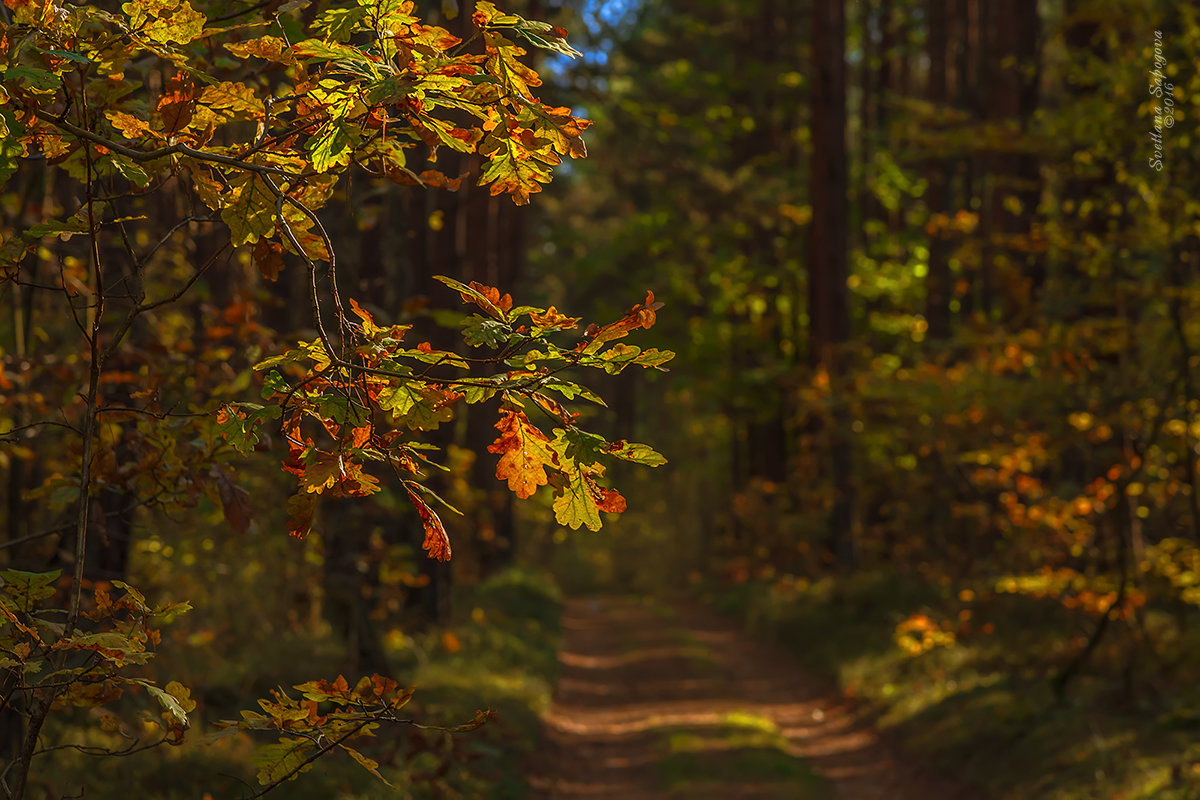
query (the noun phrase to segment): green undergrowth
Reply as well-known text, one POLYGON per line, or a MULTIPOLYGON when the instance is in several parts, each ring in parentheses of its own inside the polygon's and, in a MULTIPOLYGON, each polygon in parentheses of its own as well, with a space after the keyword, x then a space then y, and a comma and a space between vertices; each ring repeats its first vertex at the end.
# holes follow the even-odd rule
POLYGON ((956 776, 990 800, 1181 800, 1200 797, 1200 663, 1179 658, 1189 651, 1179 640, 1167 654, 1153 641, 1138 640, 1166 614, 1149 611, 1139 633, 1125 623, 1114 627, 1060 702, 1051 691, 1051 679, 1073 657, 1089 630, 1052 599, 993 594, 984 602, 965 602, 959 592, 879 575, 862 575, 852 579, 755 583, 709 592, 707 599, 721 610, 740 616, 753 631, 784 643, 811 669, 835 679, 846 694, 864 701, 878 716, 879 726, 913 756, 945 774, 956 776), (897 638, 898 625, 917 616, 943 637, 927 649, 905 649, 897 638), (1162 667, 1174 657, 1177 667, 1162 667))
MULTIPOLYGON (((324 757, 313 769, 268 795, 297 800, 372 800, 397 797, 520 800, 528 795, 520 770, 537 745, 540 729, 539 716, 548 706, 557 669, 561 600, 553 578, 543 573, 512 568, 477 586, 460 591, 454 599, 455 621, 446 627, 414 635, 390 634, 388 658, 397 680, 417 690, 407 709, 415 720, 433 725, 455 725, 471 720, 477 710, 492 709, 497 717, 474 732, 456 734, 411 728, 378 732, 378 749, 364 744, 361 750, 382 762, 380 771, 392 786, 378 781, 340 752, 324 757)), ((327 636, 315 633, 308 643, 294 635, 261 639, 256 646, 262 658, 248 657, 217 666, 207 680, 194 675, 193 692, 202 702, 185 743, 119 758, 87 756, 77 750, 61 750, 38 758, 34 765, 34 783, 46 796, 127 797, 134 786, 138 797, 170 800, 235 800, 257 792, 252 742, 244 735, 212 738, 209 721, 237 716, 238 708, 252 708, 263 683, 275 679, 278 686, 336 674, 341 648, 327 636)), ((100 729, 98 717, 79 715, 48 731, 46 738, 118 751, 132 740, 100 729)), ((138 698, 131 698, 123 718, 137 720, 138 698)), ((124 734, 137 734, 127 723, 124 734)))
MULTIPOLYGON (((493 709, 498 717, 475 733, 457 737, 463 744, 458 781, 440 796, 518 800, 529 794, 522 777, 522 767, 533 755, 539 740, 542 714, 548 710, 557 672, 561 627, 561 597, 550 575, 538 571, 513 569, 483 584, 458 603, 465 619, 449 631, 456 637, 457 651, 448 653, 445 632, 432 635, 437 639, 435 654, 416 669, 417 698, 413 701, 421 717, 443 720, 469 720, 477 709, 493 709)), ((423 797, 418 786, 412 786, 413 797, 423 797)))

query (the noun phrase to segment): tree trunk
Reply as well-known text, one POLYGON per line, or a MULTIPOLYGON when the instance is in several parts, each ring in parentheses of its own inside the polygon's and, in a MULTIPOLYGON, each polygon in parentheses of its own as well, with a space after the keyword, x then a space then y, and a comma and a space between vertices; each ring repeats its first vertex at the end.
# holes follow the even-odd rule
MULTIPOLYGON (((926 174, 928 185, 926 192, 927 204, 933 223, 930 228, 929 259, 926 281, 926 302, 925 315, 928 325, 928 335, 931 340, 945 340, 950 334, 950 288, 951 280, 949 264, 950 246, 949 229, 946 223, 950 212, 949 194, 950 172, 953 164, 944 154, 934 152, 926 161, 926 174)), ((948 102, 948 63, 947 55, 949 14, 946 0, 928 0, 926 7, 928 22, 928 35, 927 46, 930 64, 927 96, 936 115, 941 116, 948 102)))
MULTIPOLYGON (((987 208, 988 230, 991 236, 992 277, 1004 285, 1005 317, 1012 318, 1024 313, 1044 283, 1044 263, 1029 239, 1041 189, 1037 157, 1026 148, 1022 150, 992 153, 990 160, 991 192, 987 208)), ((1004 3, 992 2, 985 5, 990 12, 987 19, 992 39, 989 55, 987 106, 992 125, 1004 129, 1008 137, 1018 137, 1026 132, 1037 105, 1039 76, 1037 42, 1040 26, 1036 0, 1014 0, 1004 3)))
POLYGON ((829 374, 834 410, 829 421, 830 465, 834 496, 829 522, 831 547, 838 565, 848 570, 857 566, 857 549, 853 515, 853 494, 849 430, 846 412, 839 396, 844 355, 843 346, 849 336, 849 311, 847 285, 847 193, 845 24, 845 10, 842 2, 813 3, 812 28, 815 73, 811 96, 812 126, 811 194, 813 211, 810 229, 809 277, 810 365, 829 374))

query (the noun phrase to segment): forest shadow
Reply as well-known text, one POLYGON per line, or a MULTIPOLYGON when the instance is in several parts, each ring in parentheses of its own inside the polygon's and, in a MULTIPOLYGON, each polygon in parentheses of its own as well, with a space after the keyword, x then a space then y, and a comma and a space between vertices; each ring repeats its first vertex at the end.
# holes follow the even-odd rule
MULTIPOLYGON (((861 786, 881 786, 894 766, 877 746, 870 719, 859 713, 854 703, 831 696, 824 686, 799 673, 796 664, 777 651, 751 641, 730 622, 702 609, 681 606, 668 615, 628 601, 610 599, 569 601, 563 627, 567 634, 554 708, 545 723, 548 774, 534 778, 539 797, 573 800, 592 797, 830 798, 829 779, 861 786)), ((876 797, 872 792, 847 796, 876 797)))
MULTIPOLYGON (((1083 645, 1077 618, 1050 598, 997 594, 973 606, 969 625, 960 622, 948 644, 916 652, 898 646, 896 625, 915 613, 942 620, 962 604, 947 591, 909 586, 895 577, 874 575, 843 582, 836 588, 818 582, 786 594, 770 584, 744 585, 721 595, 715 604, 748 620, 755 629, 796 653, 806 664, 838 682, 843 692, 860 700, 888 737, 919 761, 961 777, 984 796, 1006 800, 1031 797, 1076 800, 1115 796, 1128 800, 1181 800, 1200 796, 1200 748, 1194 736, 1200 725, 1200 690, 1180 679, 1184 672, 1141 649, 1139 660, 1130 660, 1131 634, 1124 626, 1100 643, 1080 674, 1061 698, 1056 698, 1050 684, 1083 645)), ((1166 624, 1152 615, 1147 625, 1166 624)))

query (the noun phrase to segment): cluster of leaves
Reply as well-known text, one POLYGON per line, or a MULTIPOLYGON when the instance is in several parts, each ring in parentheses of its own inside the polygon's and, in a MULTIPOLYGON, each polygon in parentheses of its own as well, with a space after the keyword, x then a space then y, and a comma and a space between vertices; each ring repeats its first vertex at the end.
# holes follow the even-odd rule
MULTIPOLYGON (((449 419, 454 401, 480 402, 499 392, 510 414, 492 451, 503 454, 529 440, 521 461, 505 459, 499 473, 522 498, 548 480, 543 464, 555 465, 558 519, 568 525, 599 528, 599 510, 621 511, 623 498, 598 486, 600 452, 643 462, 662 459, 574 433, 573 416, 540 390, 546 387, 570 398, 587 392, 552 376, 567 366, 597 366, 614 373, 630 363, 658 367, 671 355, 624 345, 599 350, 629 329, 626 320, 599 330, 572 355, 552 345, 536 349, 543 336, 576 324, 542 309, 503 309, 468 287, 488 315, 466 327, 467 344, 502 348, 502 360, 521 372, 463 382, 427 374, 434 367, 462 368, 468 363, 455 354, 400 347, 403 326, 378 327, 367 312, 351 304, 359 323, 351 322, 332 282, 340 342, 323 327, 316 285, 317 262, 335 263, 334 247, 315 213, 328 201, 339 175, 353 164, 402 184, 456 188, 459 181, 434 170, 410 170, 408 150, 423 143, 433 155, 441 146, 484 156, 479 183, 522 204, 550 178, 550 169, 563 155, 582 157, 585 121, 532 97, 539 76, 518 60, 525 52, 510 36, 570 56, 563 30, 498 11, 491 3, 480 2, 472 18, 482 37, 483 53, 439 27, 421 24, 408 0, 375 0, 319 12, 301 39, 298 19, 281 15, 268 25, 279 30, 241 40, 262 22, 215 29, 187 0, 168 5, 127 3, 119 14, 34 1, 14 4, 14 24, 0 40, 4 64, 0 177, 10 177, 21 157, 44 156, 81 181, 124 179, 135 192, 151 192, 175 177, 229 228, 231 246, 253 246, 253 259, 266 277, 276 278, 289 251, 308 265, 320 339, 260 365, 265 369, 309 360, 312 374, 289 386, 279 368, 267 373, 270 407, 246 406, 221 413, 222 429, 242 453, 253 443, 255 423, 280 417, 291 452, 286 467, 300 478, 301 489, 291 503, 291 531, 302 536, 311 523, 314 495, 330 490, 353 497, 372 494, 380 484, 360 467, 363 460, 387 461, 400 471, 417 474, 418 445, 375 434, 371 405, 407 429, 428 430, 449 419), (144 56, 158 60, 170 76, 155 102, 147 103, 129 70, 144 56), (524 395, 563 420, 563 437, 539 444, 518 397, 524 395), (306 417, 317 418, 340 444, 321 451, 299 428, 306 417), (274 64, 244 80, 225 80, 231 57, 274 64), (406 358, 428 365, 423 373, 401 365, 406 358), (520 314, 531 315, 528 329, 513 326, 520 314), (227 38, 221 52, 212 46, 220 34, 227 38)), ((43 222, 6 240, 2 261, 17 265, 43 236, 93 234, 103 225, 123 223, 90 198, 66 219, 43 222)), ((450 548, 424 487, 405 481, 429 532, 425 547, 437 558, 448 559, 450 548)), ((654 321, 652 299, 630 317, 647 327, 654 321)), ((200 210, 194 220, 212 220, 200 210)))
MULTIPOLYGON (((413 691, 384 676, 373 675, 359 680, 353 688, 342 675, 332 682, 324 680, 312 681, 294 686, 301 696, 293 697, 282 690, 273 691, 271 698, 258 701, 263 712, 243 711, 241 720, 216 723, 228 732, 251 732, 268 731, 279 735, 276 743, 258 747, 254 762, 259 766, 258 779, 262 785, 275 785, 295 778, 312 767, 315 761, 327 752, 341 750, 378 779, 388 783, 379 771, 379 762, 365 755, 349 743, 372 736, 383 724, 412 725, 422 728, 432 728, 400 716, 400 712, 413 696, 413 691)), ((465 732, 476 729, 491 717, 491 713, 480 711, 470 722, 451 728, 434 728, 453 733, 465 732)))
POLYGON ((370 462, 384 465, 396 475, 419 513, 425 529, 424 547, 432 558, 449 560, 452 547, 433 504, 455 510, 418 480, 424 467, 433 466, 418 435, 451 420, 456 403, 476 404, 499 400, 498 437, 487 449, 499 457, 495 473, 519 498, 531 498, 540 486, 553 486, 556 519, 571 528, 601 528, 600 512, 621 513, 627 504, 617 490, 600 487, 607 457, 657 467, 667 460, 645 444, 606 440, 577 426, 578 415, 562 403, 579 398, 604 405, 599 395, 560 375, 569 368, 591 367, 615 374, 632 365, 662 370, 674 353, 616 342, 634 329, 652 327, 660 306, 651 293, 612 324, 589 326, 575 347, 558 346, 549 336, 578 328, 579 319, 561 314, 556 308, 514 307, 511 296, 491 287, 439 277, 478 310, 463 321, 464 338, 470 346, 497 351, 487 358, 467 358, 454 352, 434 349, 427 341, 406 348, 404 339, 411 325, 382 326, 354 300, 349 301, 357 321, 351 329, 353 347, 344 349, 351 360, 330 356, 320 341, 302 342, 289 352, 263 360, 255 367, 264 374, 263 397, 269 404, 229 403, 219 414, 220 431, 232 446, 247 454, 258 444, 260 426, 279 419, 290 452, 283 468, 297 477, 298 487, 288 505, 290 534, 302 538, 311 528, 317 495, 361 497, 380 491, 380 480, 365 469, 370 462), (527 416, 537 410, 555 425, 548 435, 527 416), (305 422, 330 442, 321 445, 305 431, 305 422))
MULTIPOLYGON (((46 704, 54 711, 88 707, 104 731, 116 733, 129 740, 123 755, 163 744, 180 744, 190 726, 189 714, 197 708, 188 688, 174 680, 161 687, 146 677, 127 674, 130 667, 147 665, 155 656, 154 648, 161 640, 159 627, 191 609, 187 601, 150 606, 140 591, 120 581, 96 587, 91 601, 82 614, 89 624, 72 628, 63 621, 63 609, 55 608, 60 574, 9 570, 0 571, 0 669, 9 675, 0 707, 46 704), (119 714, 106 708, 130 692, 145 692, 156 701, 161 713, 142 712, 143 721, 162 731, 157 739, 143 741, 119 714)), ((279 741, 255 749, 261 785, 273 787, 310 769, 319 757, 337 748, 382 780, 377 763, 349 744, 352 740, 370 736, 383 724, 402 724, 456 733, 471 731, 488 721, 491 713, 480 711, 472 721, 452 728, 424 725, 397 715, 414 694, 392 679, 375 674, 361 679, 352 689, 342 675, 332 682, 316 680, 296 686, 302 697, 294 699, 281 690, 258 702, 263 712, 243 711, 241 720, 216 724, 227 732, 277 732, 279 741)), ((92 746, 76 745, 85 752, 108 753, 92 746)))
MULTIPOLYGON (((169 175, 185 182, 199 201, 228 225, 232 246, 254 245, 254 257, 265 274, 275 277, 286 249, 309 261, 333 259, 332 247, 314 212, 327 202, 338 176, 353 164, 402 184, 456 188, 459 181, 434 170, 413 171, 409 151, 418 145, 480 154, 487 161, 479 183, 525 204, 564 156, 585 156, 581 135, 589 122, 536 100, 530 90, 541 82, 518 58, 525 53, 509 36, 572 55, 561 30, 498 12, 490 2, 479 3, 473 18, 482 36, 485 52, 474 52, 460 38, 414 17, 412 0, 376 0, 322 10, 304 33, 299 19, 285 14, 268 23, 253 22, 226 28, 213 27, 188 0, 166 3, 130 2, 117 13, 41 0, 13 1, 13 21, 0 36, 0 181, 12 176, 21 158, 45 158, 83 182, 92 171, 102 180, 124 179, 138 192, 155 191, 169 175), (158 62, 169 77, 156 98, 147 98, 134 72, 146 57, 158 62), (242 79, 237 58, 260 66, 242 79)), ((59 221, 45 221, 4 244, 4 261, 16 262, 44 235, 78 235, 114 219, 90 202, 59 221)))
MULTIPOLYGON (((66 323, 69 364, 87 367, 87 390, 79 393, 79 372, 64 366, 55 379, 70 387, 62 404, 29 390, 18 421, 3 419, 6 463, 34 460, 33 438, 52 425, 77 438, 56 473, 24 500, 52 494, 52 512, 75 506, 76 559, 68 610, 55 592, 56 573, 0 574, 0 667, 9 673, 2 709, 17 710, 28 724, 12 796, 21 798, 46 716, 71 706, 103 707, 138 686, 162 705, 163 742, 179 742, 194 706, 185 687, 129 677, 152 658, 158 623, 186 609, 186 604, 155 607, 124 582, 80 604, 88 536, 104 539, 102 489, 138 506, 196 504, 201 490, 217 498, 235 529, 246 531, 248 499, 223 467, 223 443, 245 456, 261 446, 264 425, 278 425, 288 452, 283 467, 297 479, 288 528, 299 537, 309 530, 318 496, 366 497, 381 488, 367 466, 379 464, 393 471, 423 519, 430 556, 449 559, 450 544, 434 507, 442 502, 420 479, 431 463, 421 436, 452 418, 455 404, 499 400, 498 475, 522 498, 551 483, 560 522, 598 529, 601 511, 619 512, 625 499, 601 484, 604 456, 655 465, 665 460, 646 446, 607 440, 581 430, 558 397, 603 402, 591 391, 560 376, 569 367, 593 367, 615 374, 631 364, 660 369, 673 355, 615 341, 656 321, 653 296, 610 325, 589 327, 573 348, 549 340, 579 324, 553 308, 516 307, 496 289, 443 280, 480 310, 465 322, 466 343, 493 353, 477 359, 404 341, 408 325, 378 325, 372 313, 339 295, 335 246, 318 216, 352 167, 403 186, 455 190, 463 180, 435 169, 441 148, 479 157, 479 185, 524 205, 565 157, 583 157, 586 121, 534 97, 540 78, 521 62, 523 43, 574 57, 563 30, 477 3, 471 19, 479 31, 465 40, 415 17, 412 0, 361 0, 310 11, 271 3, 227 13, 193 0, 133 0, 110 10, 49 0, 6 0, 0 28, 0 186, 45 164, 55 198, 38 217, 1 231, 0 284, 65 300, 81 337, 66 323), (240 248, 266 280, 276 280, 289 260, 303 264, 318 338, 259 364, 265 403, 229 403, 216 416, 217 442, 207 435, 211 407, 250 385, 226 365, 240 343, 256 359, 278 345, 246 323, 253 315, 237 300, 203 332, 205 345, 132 347, 144 318, 158 320, 223 257, 240 248), (160 402, 163 386, 188 393, 186 413, 160 402), (211 237, 215 247, 199 262, 190 244, 211 237), (556 425, 548 434, 529 420, 536 408, 556 425), (34 419, 68 412, 71 423, 34 419)), ((376 675, 350 689, 345 680, 302 684, 300 701, 280 693, 232 727, 244 731, 274 730, 281 738, 262 752, 260 778, 269 788, 297 775, 323 754, 341 748, 375 774, 377 765, 348 743, 397 717, 411 693, 376 675)), ((106 728, 123 730, 118 718, 103 716, 106 728)), ((195 332, 178 321, 180 340, 195 332)), ((14 385, 0 370, 0 390, 14 385)))
MULTIPOLYGON (((82 612, 89 624, 75 626, 56 603, 60 572, 34 573, 11 569, 0 572, 0 669, 7 673, 5 696, 0 701, 0 706, 46 705, 57 711, 75 707, 98 708, 102 728, 113 732, 122 728, 119 717, 102 709, 123 696, 130 689, 147 691, 162 708, 161 718, 144 715, 164 732, 160 742, 179 744, 189 724, 187 714, 196 707, 188 689, 174 680, 161 688, 148 679, 125 674, 128 667, 148 664, 161 637, 159 627, 191 609, 187 602, 151 606, 139 591, 121 581, 95 587, 91 606, 82 612), (110 588, 121 592, 115 599, 110 588)), ((135 738, 129 748, 142 746, 135 738)))

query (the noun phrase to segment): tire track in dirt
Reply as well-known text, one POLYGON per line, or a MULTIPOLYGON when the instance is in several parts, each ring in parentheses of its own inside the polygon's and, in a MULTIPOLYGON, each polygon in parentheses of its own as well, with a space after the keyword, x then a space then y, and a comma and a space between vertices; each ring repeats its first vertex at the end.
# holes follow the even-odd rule
POLYGON ((552 707, 544 720, 543 745, 531 781, 537 800, 652 800, 660 798, 782 800, 973 800, 963 789, 897 757, 855 705, 800 668, 792 657, 771 645, 754 640, 731 621, 703 609, 685 605, 661 606, 632 597, 568 600, 565 611, 561 671, 552 707))

